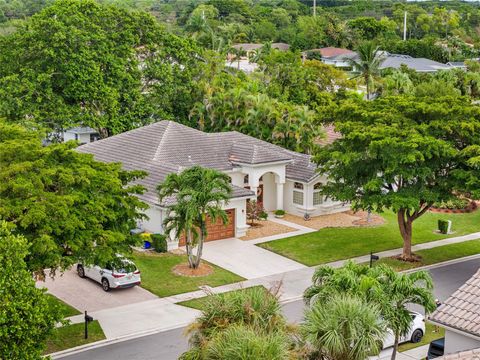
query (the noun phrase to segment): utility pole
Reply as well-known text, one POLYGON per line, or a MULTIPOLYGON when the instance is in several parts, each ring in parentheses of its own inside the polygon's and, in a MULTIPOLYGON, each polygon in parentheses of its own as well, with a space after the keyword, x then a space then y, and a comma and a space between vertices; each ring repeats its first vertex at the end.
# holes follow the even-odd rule
POLYGON ((403 34, 404 32, 403 36, 403 40, 406 41, 407 27, 407 11, 405 11, 404 14, 404 21, 403 34))
POLYGON ((313 0, 313 16, 316 17, 316 0, 313 0))

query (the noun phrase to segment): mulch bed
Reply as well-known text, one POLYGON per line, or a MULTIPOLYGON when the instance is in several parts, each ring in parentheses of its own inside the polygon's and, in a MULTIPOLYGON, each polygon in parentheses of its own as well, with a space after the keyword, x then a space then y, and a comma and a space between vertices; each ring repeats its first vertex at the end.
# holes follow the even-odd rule
POLYGON ((347 213, 349 213, 354 216, 360 217, 360 219, 356 220, 353 221, 352 224, 358 226, 370 226, 381 225, 385 222, 384 218, 379 215, 372 213, 370 214, 370 218, 368 221, 368 212, 366 211, 360 211, 354 212, 351 210, 347 213))
POLYGON ((177 275, 181 276, 192 277, 200 277, 207 276, 213 273, 214 271, 213 267, 209 265, 202 262, 199 267, 200 268, 194 269, 190 268, 188 263, 180 264, 179 264, 172 268, 172 272, 177 275))

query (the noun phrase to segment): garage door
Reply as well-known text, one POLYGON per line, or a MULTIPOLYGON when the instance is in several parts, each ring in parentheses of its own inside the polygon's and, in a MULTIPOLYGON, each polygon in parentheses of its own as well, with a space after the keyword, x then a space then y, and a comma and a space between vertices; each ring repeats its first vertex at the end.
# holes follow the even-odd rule
MULTIPOLYGON (((214 223, 208 220, 207 229, 207 237, 206 241, 211 241, 223 239, 230 238, 235 236, 235 209, 228 209, 224 211, 226 211, 228 220, 228 222, 225 226, 220 218, 214 223)), ((185 237, 181 236, 179 240, 179 246, 185 246, 185 237)))

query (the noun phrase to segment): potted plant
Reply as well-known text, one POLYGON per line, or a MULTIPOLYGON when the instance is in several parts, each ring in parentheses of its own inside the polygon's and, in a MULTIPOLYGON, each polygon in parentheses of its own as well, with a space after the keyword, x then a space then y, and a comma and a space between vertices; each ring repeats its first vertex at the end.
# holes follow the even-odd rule
POLYGON ((278 211, 277 209, 274 213, 274 216, 277 218, 283 218, 285 214, 285 211, 283 210, 278 209, 278 211))

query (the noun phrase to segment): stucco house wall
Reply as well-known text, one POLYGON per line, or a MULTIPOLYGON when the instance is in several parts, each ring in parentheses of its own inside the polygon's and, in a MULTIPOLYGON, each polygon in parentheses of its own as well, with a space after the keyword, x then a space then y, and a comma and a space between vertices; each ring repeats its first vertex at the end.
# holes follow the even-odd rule
POLYGON ((445 334, 445 354, 449 354, 467 350, 475 349, 480 347, 480 341, 468 336, 446 329, 445 334))

